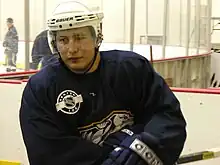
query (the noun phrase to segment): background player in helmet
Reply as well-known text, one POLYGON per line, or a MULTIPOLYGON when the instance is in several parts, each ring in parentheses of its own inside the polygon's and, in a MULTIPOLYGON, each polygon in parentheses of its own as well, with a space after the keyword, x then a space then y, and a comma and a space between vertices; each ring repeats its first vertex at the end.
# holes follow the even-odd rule
POLYGON ((49 42, 50 42, 48 37, 49 35, 49 31, 47 30, 43 30, 45 31, 40 32, 36 37, 34 41, 34 43, 32 49, 31 58, 32 56, 32 62, 31 69, 41 69, 47 65, 54 62, 58 60, 59 55, 57 53, 53 53, 52 48, 50 46, 49 42))
POLYGON ((7 69, 5 70, 10 71, 16 71, 16 65, 18 49, 18 35, 15 25, 14 27, 14 22, 12 18, 7 18, 7 24, 8 30, 6 34, 3 42, 3 46, 5 49, 6 61, 7 69))
POLYGON ((67 165, 71 164, 78 165, 116 165, 173 165, 178 158, 183 148, 186 137, 186 123, 180 108, 180 103, 166 84, 163 78, 154 71, 148 60, 138 54, 128 51, 115 50, 99 52, 99 47, 102 40, 102 30, 101 26, 104 13, 91 11, 85 6, 76 2, 61 3, 56 9, 55 12, 48 22, 48 27, 51 32, 52 42, 54 48, 60 55, 59 61, 45 67, 36 74, 31 77, 26 86, 23 93, 20 111, 20 120, 22 132, 30 163, 30 165, 67 165))

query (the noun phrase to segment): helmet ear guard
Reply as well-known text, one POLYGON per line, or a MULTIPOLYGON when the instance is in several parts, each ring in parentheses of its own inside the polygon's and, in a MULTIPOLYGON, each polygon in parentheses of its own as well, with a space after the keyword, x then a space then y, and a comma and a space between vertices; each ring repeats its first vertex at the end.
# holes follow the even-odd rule
POLYGON ((56 36, 55 32, 52 32, 48 30, 47 35, 48 40, 48 44, 52 53, 52 54, 56 54, 58 51, 56 43, 56 38, 55 40, 56 36))
POLYGON ((100 30, 97 30, 97 34, 96 43, 96 48, 98 48, 98 50, 103 40, 102 27, 102 23, 100 23, 100 30))

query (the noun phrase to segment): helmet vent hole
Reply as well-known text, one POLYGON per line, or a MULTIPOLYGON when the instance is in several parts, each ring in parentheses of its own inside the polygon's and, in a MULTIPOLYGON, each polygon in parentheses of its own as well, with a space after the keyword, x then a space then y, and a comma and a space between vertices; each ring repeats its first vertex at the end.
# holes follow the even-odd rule
POLYGON ((62 28, 62 25, 59 25, 59 28, 62 28))
POLYGON ((72 24, 69 24, 70 27, 72 27, 72 24))

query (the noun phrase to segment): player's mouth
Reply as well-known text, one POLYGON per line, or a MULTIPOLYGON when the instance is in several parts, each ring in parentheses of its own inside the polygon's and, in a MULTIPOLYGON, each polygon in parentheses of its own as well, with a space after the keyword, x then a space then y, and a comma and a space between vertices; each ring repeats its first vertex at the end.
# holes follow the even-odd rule
POLYGON ((83 57, 72 57, 74 58, 69 58, 69 60, 73 63, 75 63, 79 62, 82 58, 83 57))

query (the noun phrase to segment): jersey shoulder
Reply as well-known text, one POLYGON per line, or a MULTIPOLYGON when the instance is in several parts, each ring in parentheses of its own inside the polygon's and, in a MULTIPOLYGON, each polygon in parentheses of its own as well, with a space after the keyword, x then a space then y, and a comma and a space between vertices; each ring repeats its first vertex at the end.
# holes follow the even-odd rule
POLYGON ((45 31, 42 31, 36 36, 35 40, 44 39, 48 38, 47 37, 48 30, 43 30, 45 31))
POLYGON ((60 65, 59 61, 57 61, 51 64, 46 66, 40 70, 35 74, 31 76, 28 82, 32 87, 34 86, 40 88, 46 89, 50 87, 55 83, 57 78, 58 78, 59 70, 61 63, 60 65))
POLYGON ((35 37, 37 38, 35 38, 32 50, 32 55, 36 54, 45 55, 50 55, 52 54, 49 44, 47 36, 47 31, 44 31, 42 32, 35 37))
POLYGON ((47 32, 49 31, 45 30, 41 32, 35 37, 34 42, 35 46, 37 44, 43 44, 41 45, 45 44, 47 47, 48 43, 47 36, 47 32))
POLYGON ((143 56, 137 53, 132 51, 122 50, 111 50, 107 51, 101 51, 101 54, 103 58, 107 60, 118 61, 122 62, 123 61, 138 59, 141 60, 145 60, 147 59, 143 56))
POLYGON ((103 51, 101 52, 101 56, 104 61, 108 61, 108 63, 114 63, 116 65, 128 66, 133 67, 141 67, 139 66, 145 64, 149 64, 149 63, 148 59, 141 55, 135 52, 123 50, 112 50, 108 51, 103 51))

